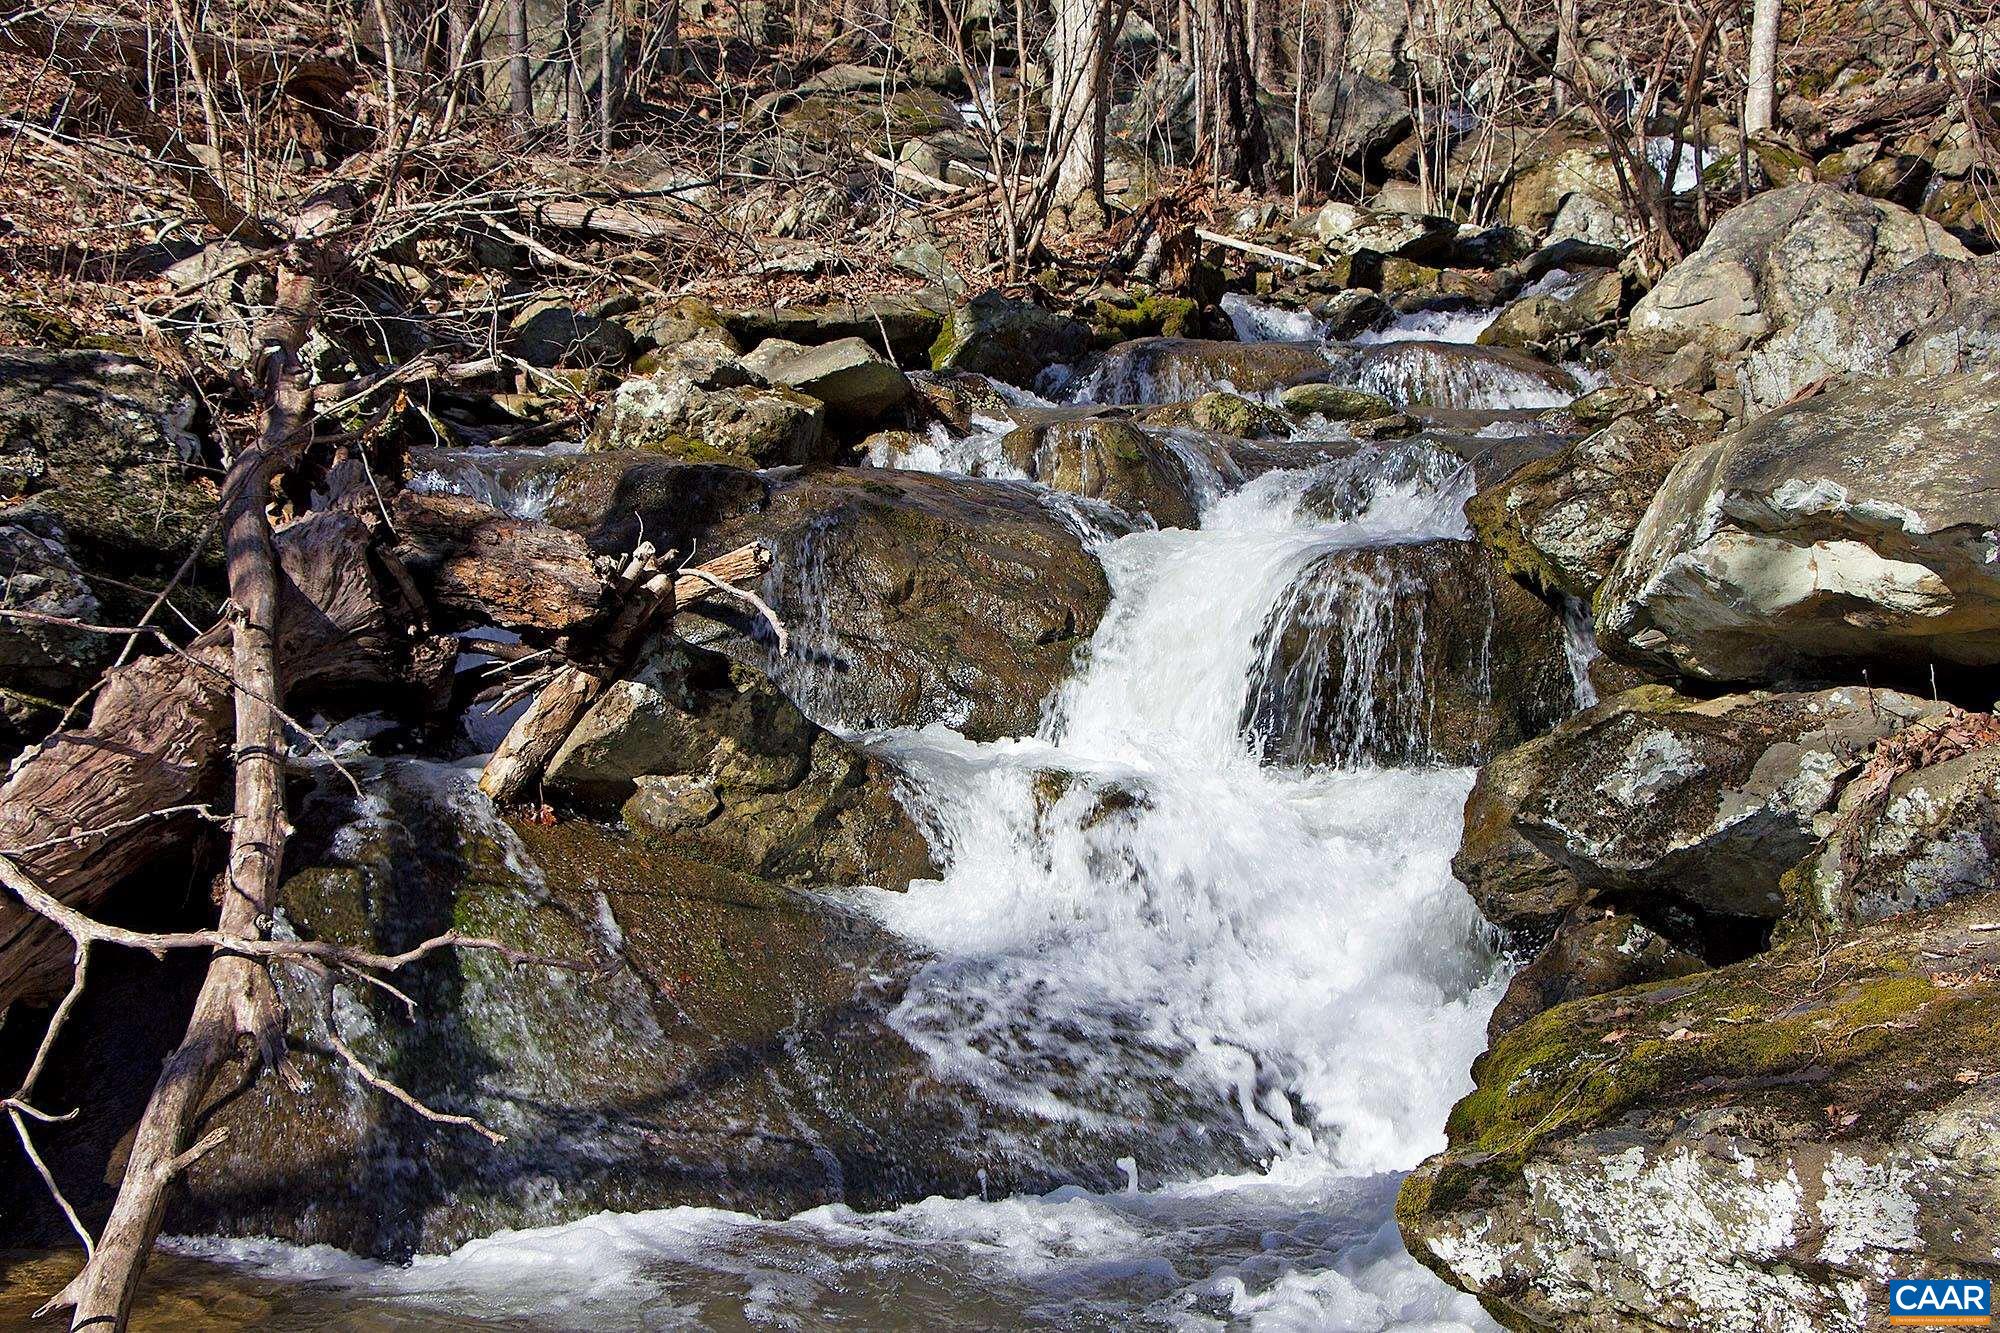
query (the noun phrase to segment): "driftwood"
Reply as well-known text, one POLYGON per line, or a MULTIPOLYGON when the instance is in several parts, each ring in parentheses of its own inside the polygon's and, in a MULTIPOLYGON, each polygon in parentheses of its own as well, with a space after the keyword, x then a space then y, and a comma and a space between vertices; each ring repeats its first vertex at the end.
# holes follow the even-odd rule
POLYGON ((582 537, 547 524, 514 518, 470 497, 403 492, 391 507, 398 540, 394 553, 412 575, 433 609, 472 625, 494 624, 508 629, 571 633, 598 616, 603 608, 604 586, 582 537))
POLYGON ((662 567, 648 546, 642 546, 621 571, 614 590, 620 604, 590 666, 569 665, 557 670, 493 753, 482 773, 478 785, 494 802, 504 804, 520 800, 537 781, 566 738, 609 683, 625 671, 645 629, 657 620, 670 618, 678 606, 730 595, 750 601, 783 636, 774 616, 759 599, 732 586, 759 577, 770 561, 767 549, 755 543, 730 552, 698 568, 678 571, 662 567))

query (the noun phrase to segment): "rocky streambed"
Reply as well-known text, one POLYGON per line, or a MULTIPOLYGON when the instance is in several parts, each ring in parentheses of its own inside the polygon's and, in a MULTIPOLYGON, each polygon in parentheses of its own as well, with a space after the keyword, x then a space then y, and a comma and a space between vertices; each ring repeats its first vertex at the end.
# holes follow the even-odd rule
MULTIPOLYGON (((1995 1270, 1993 870, 2000 739, 1980 683, 1998 648, 1988 440, 2000 377, 1987 363, 1991 265, 1894 205, 1803 185, 1746 203, 1633 307, 1611 251, 1573 244, 1476 273, 1507 306, 1230 296, 1218 325, 1129 338, 993 292, 940 313, 924 369, 843 328, 750 328, 693 304, 561 324, 551 358, 635 358, 585 437, 569 445, 413 452, 408 486, 552 526, 598 554, 772 543, 763 595, 789 630, 783 650, 752 610, 722 602, 684 610, 568 737, 528 810, 496 812, 471 781, 509 716, 475 704, 443 736, 363 721, 300 753, 282 931, 390 951, 454 926, 570 964, 515 966, 476 952, 427 960, 406 984, 419 1016, 372 988, 291 991, 295 1080, 258 1079, 215 1113, 227 1134, 174 1201, 175 1292, 219 1281, 256 1312, 274 1289, 352 1322, 631 1327, 686 1321, 1382 1328, 1869 1328, 1882 1277, 1995 1270), (357 1076, 343 1050, 506 1136, 499 1145, 417 1115, 357 1076)), ((79 496, 136 503, 178 439, 172 407, 117 357, 4 353, 32 390, 2 403, 21 457, 98 489, 38 482, 3 531, 62 555, 38 595, 80 607, 100 555, 79 496), (90 429, 131 454, 71 448, 90 429)), ((190 974, 126 959, 91 994, 120 1047, 67 1052, 45 1084, 58 1100, 110 1062, 142 1071, 173 1043, 190 974)), ((47 1139, 52 1166, 84 1197, 145 1093, 137 1077, 47 1139)), ((10 689, 51 693, 91 649, 8 629, 10 689)), ((1430 257, 1472 270, 1481 248, 1414 228, 1430 257)), ((5 1197, 47 1211, 25 1172, 5 1197)))

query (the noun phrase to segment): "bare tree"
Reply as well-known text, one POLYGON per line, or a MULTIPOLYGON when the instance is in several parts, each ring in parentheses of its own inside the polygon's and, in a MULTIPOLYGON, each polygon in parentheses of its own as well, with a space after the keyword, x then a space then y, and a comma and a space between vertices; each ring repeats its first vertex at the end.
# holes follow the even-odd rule
POLYGON ((1747 87, 1742 127, 1746 134, 1756 134, 1770 129, 1774 121, 1775 81, 1781 0, 1755 0, 1748 56, 1747 87))
POLYGON ((1101 225, 1105 218, 1103 202, 1105 139, 1108 106, 1110 49, 1119 14, 1112 0, 1053 0, 1054 29, 1049 40, 1052 58, 1051 107, 1048 153, 1055 175, 1050 204, 1064 213, 1072 226, 1101 225))

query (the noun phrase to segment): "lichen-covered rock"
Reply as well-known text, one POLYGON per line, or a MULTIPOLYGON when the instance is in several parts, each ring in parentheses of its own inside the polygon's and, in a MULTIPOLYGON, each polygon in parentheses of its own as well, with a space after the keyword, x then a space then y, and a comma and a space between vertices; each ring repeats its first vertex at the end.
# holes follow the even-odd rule
MULTIPOLYGON (((1466 888, 1484 918, 1520 946, 1539 949, 1588 894, 1569 868, 1527 840, 1515 823, 1515 816, 1523 805, 1554 784, 1568 780, 1562 768, 1565 757, 1560 729, 1495 755, 1481 767, 1466 803, 1460 844, 1452 859, 1452 873, 1466 888)), ((1570 728, 1586 724, 1587 713, 1569 721, 1570 728)))
POLYGON ((1708 967, 1698 956, 1678 946, 1633 916, 1591 904, 1574 909, 1539 953, 1513 977, 1489 1019, 1487 1031, 1489 1045, 1556 1004, 1666 979, 1691 975, 1708 967))
POLYGON ((1991 1150, 1991 1127, 2000 1111, 2000 936, 1985 929, 2000 904, 1992 894, 1866 927, 1825 947, 1808 940, 1716 971, 1564 1003, 1506 1034, 1473 1068, 1477 1087, 1451 1112, 1447 1148, 1405 1180, 1396 1212, 1409 1251, 1453 1285, 1474 1293, 1509 1326, 1577 1333, 1611 1328, 1641 1333, 1855 1333, 1883 1326, 1885 1279, 1927 1276, 2000 1278, 1990 1219, 2000 1207, 2000 1157, 1991 1150))
POLYGON ((1667 477, 1597 601, 1597 640, 1616 656, 1706 681, 1775 681, 1854 668, 1920 684, 1936 665, 1989 666, 2000 660, 2000 457, 1989 446, 2000 421, 2000 369, 1920 379, 1864 378, 1762 417, 1744 428, 1686 453, 1667 477))
POLYGON ((1928 255, 1813 306, 1796 322, 1747 356, 1738 378, 1749 417, 1775 410, 1818 383, 1858 375, 1930 375, 1985 367, 2000 353, 2000 258, 1955 259, 1928 255))
POLYGON ((1476 495, 1466 508, 1468 521, 1509 573, 1550 594, 1563 593, 1587 604, 1629 544, 1633 533, 1673 465, 1694 445, 1713 437, 1712 428, 1692 422, 1668 406, 1623 416, 1551 457, 1532 462, 1476 495))
MULTIPOLYGON (((1033 486, 873 468, 826 469, 769 478, 766 504, 699 534, 705 550, 723 550, 753 539, 771 543, 775 559, 764 592, 791 633, 791 656, 775 666, 780 685, 818 720, 872 728, 946 722, 979 739, 1033 732, 1044 700, 1069 673, 1073 654, 1092 634, 1109 599, 1105 575, 1070 521, 1033 486)), ((713 640, 731 654, 754 653, 756 666, 769 664, 742 636, 752 623, 738 608, 719 606, 682 614, 676 623, 685 636, 704 639, 703 621, 732 625, 713 640)))
POLYGON ((1586 888, 1617 893, 1628 907, 1656 923, 1674 924, 1678 912, 1770 921, 1787 910, 1780 879, 1819 844, 1816 816, 1832 810, 1844 785, 1870 757, 1877 743, 1924 717, 1953 710, 1948 706, 1891 691, 1845 688, 1809 693, 1733 695, 1702 701, 1649 685, 1606 700, 1544 737, 1532 756, 1533 778, 1510 819, 1515 829, 1586 888))
POLYGON ((1831 817, 1821 819, 1824 842, 1787 880, 1787 889, 1800 906, 1803 920, 1841 927, 1935 907, 1958 898, 1987 891, 2000 881, 2000 748, 2000 730, 1991 714, 1964 714, 1953 710, 1919 722, 1888 745, 1846 790, 1831 817))
POLYGON ((1199 521, 1194 484, 1187 464, 1160 434, 1119 418, 1089 417, 1018 429, 1002 442, 1003 452, 1030 476, 1053 489, 1101 501, 1133 514, 1150 517, 1159 527, 1193 528, 1199 521))
POLYGON ((1633 310, 1629 323, 1632 335, 1643 342, 1678 344, 1693 339, 1717 353, 1735 352, 1794 325, 1818 306, 1929 254, 1963 260, 1969 252, 1943 228, 1893 204, 1818 184, 1799 184, 1761 194, 1725 213, 1696 252, 1667 272, 1633 310))
POLYGON ((899 369, 859 337, 852 337, 809 346, 774 338, 760 343, 743 361, 771 383, 799 391, 824 403, 833 418, 851 424, 868 424, 901 405, 911 396, 910 383, 899 369))
POLYGON ((1079 361, 1091 348, 1091 333, 1085 325, 1024 300, 1011 299, 991 289, 952 310, 930 351, 931 368, 972 372, 1022 386, 1031 386, 1045 368, 1079 361))
MULTIPOLYGON (((66 625, 0 617, 0 746, 27 739, 46 728, 114 655, 116 639, 66 625)), ((61 620, 100 623, 102 608, 52 523, 34 525, 0 522, 0 608, 61 620)))
POLYGON ((1574 291, 1538 293, 1522 297, 1507 305, 1481 333, 1476 341, 1482 345, 1541 350, 1604 326, 1616 316, 1623 293, 1623 276, 1612 269, 1584 279, 1574 291))
POLYGON ((811 722, 758 670, 668 639, 658 644, 641 671, 606 688, 551 759, 543 783, 548 794, 600 809, 624 807, 626 822, 638 833, 659 838, 673 854, 726 869, 804 887, 866 884, 897 890, 936 873, 923 834, 896 800, 894 768, 811 722))
POLYGON ((1560 617, 1551 607, 1496 571, 1483 547, 1468 541, 1439 540, 1386 547, 1334 551, 1306 567, 1265 623, 1243 724, 1263 739, 1265 758, 1285 764, 1473 763, 1546 730, 1575 710, 1575 697, 1560 617))
MULTIPOLYGON (((207 533, 218 503, 214 483, 188 465, 202 461, 201 443, 189 430, 195 409, 192 398, 146 363, 103 352, 47 352, 0 348, 0 502, 16 503, 14 522, 45 516, 60 528, 74 561, 87 575, 98 570, 123 580, 172 572, 207 533)), ((220 543, 212 541, 205 552, 219 569, 220 543)))
POLYGON ((600 416, 590 438, 591 449, 652 452, 687 462, 720 462, 749 468, 820 461, 826 454, 825 404, 794 389, 770 386, 738 361, 735 374, 690 375, 680 362, 621 382, 600 416))

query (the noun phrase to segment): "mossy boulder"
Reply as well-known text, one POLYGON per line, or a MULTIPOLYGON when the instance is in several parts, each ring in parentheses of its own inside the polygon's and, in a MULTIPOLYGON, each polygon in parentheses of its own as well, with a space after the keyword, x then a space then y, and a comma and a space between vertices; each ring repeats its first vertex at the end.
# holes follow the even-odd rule
POLYGON ((1085 325, 1027 301, 1009 298, 997 290, 987 290, 952 310, 929 352, 933 370, 972 372, 1027 387, 1048 367, 1079 361, 1091 348, 1091 332, 1085 325))
POLYGON ((1869 1329, 1880 1327, 1885 1278, 1929 1276, 2000 1278, 1989 1220, 2000 1207, 2000 1161, 1990 1149, 1991 1126, 2000 1111, 2000 937, 1987 929, 2000 903, 1991 892, 1941 909, 1877 923, 1824 947, 1807 940, 1715 971, 1563 1003, 1506 1034, 1474 1067, 1475 1089, 1452 1110, 1447 1148, 1404 1181, 1396 1216, 1411 1253, 1453 1285, 1475 1294, 1509 1327, 1564 1330, 1869 1329))
POLYGON ((1601 905, 1585 903, 1570 912, 1549 940, 1511 980, 1489 1019, 1487 1030, 1489 1045, 1556 1004, 1669 978, 1688 976, 1707 969, 1707 962, 1653 930, 1637 917, 1601 905))
POLYGON ((1284 410, 1298 418, 1317 416, 1335 422, 1372 420, 1396 415, 1397 408, 1381 395, 1355 388, 1323 383, 1295 385, 1283 391, 1280 400, 1284 410))
POLYGON ((679 856, 797 886, 872 885, 896 890, 937 873, 922 832, 897 800, 894 766, 812 723, 761 671, 669 639, 650 647, 643 669, 605 689, 551 759, 543 783, 547 795, 601 812, 622 807, 626 824, 679 856))
POLYGON ((719 463, 752 468, 820 461, 829 454, 825 403, 795 389, 770 385, 746 369, 747 383, 705 383, 676 363, 651 373, 626 379, 619 385, 594 426, 588 446, 595 450, 648 452, 691 463, 719 463))
POLYGON ((1616 564, 1670 469, 1689 449, 1713 437, 1713 427, 1690 420, 1668 406, 1624 415, 1553 456, 1531 462, 1474 496, 1465 509, 1469 523, 1510 574, 1551 595, 1562 593, 1587 604, 1616 564))
POLYGON ((1267 619, 1244 713, 1244 725, 1262 739, 1266 760, 1294 765, 1384 763, 1472 764, 1546 730, 1575 710, 1575 685, 1566 660, 1560 615, 1497 570, 1481 546, 1467 541, 1438 540, 1385 547, 1334 551, 1308 564, 1267 619))
POLYGON ((1131 421, 1113 417, 1084 417, 1019 428, 1002 441, 1003 454, 1030 477, 1053 489, 1101 501, 1125 512, 1152 519, 1159 527, 1193 528, 1200 522, 1193 478, 1187 463, 1168 445, 1163 432, 1143 428, 1131 421))
POLYGON ((790 388, 822 402, 830 415, 841 424, 866 426, 903 404, 912 392, 904 373, 861 338, 851 337, 808 346, 777 338, 765 340, 744 358, 745 363, 774 385, 790 388))
POLYGON ((1201 330, 1201 306, 1193 298, 1168 296, 1155 293, 1135 293, 1098 298, 1090 307, 1091 322, 1101 344, 1108 346, 1134 338, 1159 336, 1178 337, 1196 336, 1201 330))
POLYGON ((1136 419, 1152 427, 1185 427, 1238 439, 1289 438, 1290 424, 1284 415, 1263 404, 1232 393, 1214 392, 1184 403, 1161 404, 1138 413, 1136 419))

